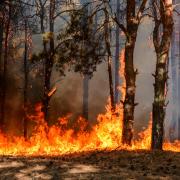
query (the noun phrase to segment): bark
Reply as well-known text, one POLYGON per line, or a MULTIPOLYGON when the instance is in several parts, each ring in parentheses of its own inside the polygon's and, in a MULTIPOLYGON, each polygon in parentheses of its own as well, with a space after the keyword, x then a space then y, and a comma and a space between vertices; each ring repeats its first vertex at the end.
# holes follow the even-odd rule
MULTIPOLYGON (((111 108, 112 112, 115 112, 115 108, 114 95, 113 83, 112 70, 111 51, 110 43, 110 39, 109 35, 110 37, 109 21, 109 17, 107 9, 105 8, 104 12, 105 14, 105 24, 104 22, 105 26, 104 25, 105 33, 105 42, 107 53, 107 59, 108 67, 109 83, 110 98, 111 104, 111 108)), ((106 6, 106 3, 105 4, 106 6)))
POLYGON ((151 148, 153 149, 157 149, 161 150, 162 149, 164 133, 164 126, 165 110, 166 104, 165 106, 166 94, 166 85, 168 77, 168 72, 167 68, 168 64, 168 58, 170 46, 171 38, 173 30, 172 6, 172 2, 170 5, 167 0, 163 0, 161 1, 160 2, 160 17, 159 24, 157 20, 155 20, 155 25, 153 35, 154 44, 156 53, 156 69, 154 77, 155 77, 154 92, 153 112, 152 116, 153 120, 152 125, 152 141, 151 148), (162 24, 161 32, 160 35, 162 33, 161 41, 159 41, 160 24, 162 24))
POLYGON ((8 19, 6 23, 5 37, 4 48, 4 60, 2 80, 2 90, 1 107, 1 115, 0 122, 1 130, 4 131, 5 129, 5 115, 6 99, 7 83, 7 70, 8 54, 8 44, 9 32, 10 26, 11 10, 11 4, 9 0, 9 6, 8 19))
MULTIPOLYGON (((179 61, 180 57, 180 17, 179 13, 178 15, 176 13, 176 19, 174 20, 175 22, 175 32, 178 31, 178 33, 176 33, 176 35, 177 39, 175 43, 176 48, 177 58, 176 56, 178 63, 178 128, 177 126, 178 130, 178 140, 180 140, 180 59, 179 61)), ((178 0, 179 1, 174 1, 174 5, 176 3, 177 7, 176 8, 177 11, 180 12, 180 5, 177 5, 179 2, 180 4, 180 1, 178 0)))
POLYGON ((136 18, 135 15, 135 8, 136 6, 135 1, 128 0, 127 3, 127 11, 126 15, 127 21, 127 31, 125 49, 125 80, 126 84, 125 95, 125 99, 123 103, 123 126, 122 139, 122 143, 125 144, 131 145, 132 140, 133 136, 134 115, 135 103, 135 94, 136 84, 135 86, 136 80, 136 75, 137 73, 134 68, 134 57, 133 59, 135 45, 139 23, 136 18))
POLYGON ((53 55, 52 55, 54 52, 54 18, 55 4, 55 0, 50 0, 50 6, 49 21, 49 25, 50 29, 49 29, 51 34, 50 37, 50 45, 49 56, 47 53, 47 58, 45 60, 45 74, 44 91, 44 113, 46 121, 49 123, 48 120, 48 115, 49 103, 51 96, 48 95, 51 89, 51 77, 54 61, 53 55))
MULTIPOLYGON (((179 65, 178 69, 179 67, 178 76, 178 102, 177 107, 178 105, 178 140, 180 140, 180 104, 179 100, 180 96, 180 63, 179 61, 179 65)), ((180 48, 180 45, 179 46, 180 48)), ((180 53, 180 50, 179 51, 180 53)), ((180 57, 180 56, 179 55, 179 57, 180 57)))
POLYGON ((0 73, 1 75, 2 65, 2 56, 3 42, 3 28, 4 30, 3 24, 4 23, 0 22, 0 73))
POLYGON ((83 117, 87 120, 88 120, 88 116, 89 108, 88 109, 89 104, 88 99, 89 101, 89 83, 90 79, 89 75, 85 75, 83 81, 83 117))
MULTIPOLYGON (((120 82, 119 71, 120 65, 119 61, 120 62, 119 58, 120 50, 120 30, 117 24, 116 27, 116 43, 115 58, 115 104, 118 104, 119 102, 119 95, 120 97, 119 90, 120 82)), ((118 21, 120 17, 120 0, 117 0, 117 10, 116 12, 117 16, 118 21)))
MULTIPOLYGON (((134 53, 135 37, 134 38, 131 43, 127 40, 125 48, 125 82, 126 80, 125 99, 123 105, 123 128, 122 139, 122 143, 125 144, 131 145, 131 143, 133 136, 134 115, 135 103, 135 94, 136 84, 135 86, 136 78, 136 73, 134 69, 133 57, 134 53)), ((130 38, 132 38, 131 36, 130 38)))
MULTIPOLYGON (((3 33, 4 29, 3 24, 4 23, 0 22, 0 81, 2 81, 2 67, 3 63, 2 62, 3 48, 3 33)), ((2 94, 2 83, 0 83, 0 107, 2 102, 2 100, 1 102, 2 94)), ((1 118, 1 110, 0 112, 0 120, 1 118)))
POLYGON ((115 20, 121 29, 125 34, 126 35, 125 54, 125 68, 124 72, 125 78, 126 87, 125 92, 125 99, 123 103, 123 124, 122 139, 122 143, 124 144, 131 145, 133 136, 134 116, 134 110, 137 103, 135 103, 135 99, 136 81, 137 70, 134 69, 134 58, 133 58, 136 39, 137 37, 137 33, 138 29, 142 16, 144 10, 147 2, 147 0, 143 0, 139 6, 137 13, 136 12, 136 8, 137 8, 135 0, 127 0, 126 13, 126 28, 115 19, 115 20))
POLYGON ((27 60, 28 56, 28 50, 27 35, 28 31, 27 33, 27 20, 25 20, 25 37, 24 52, 24 93, 23 91, 24 97, 24 103, 23 101, 24 105, 23 103, 24 110, 23 125, 24 129, 23 127, 24 131, 24 138, 27 139, 27 127, 28 123, 27 114, 27 103, 28 99, 27 101, 28 91, 28 69, 27 65, 28 61, 27 63, 28 59, 27 60))
POLYGON ((108 54, 108 68, 109 82, 110 97, 111 103, 111 108, 112 112, 115 112, 115 108, 114 95, 113 85, 112 70, 112 61, 110 56, 108 54))

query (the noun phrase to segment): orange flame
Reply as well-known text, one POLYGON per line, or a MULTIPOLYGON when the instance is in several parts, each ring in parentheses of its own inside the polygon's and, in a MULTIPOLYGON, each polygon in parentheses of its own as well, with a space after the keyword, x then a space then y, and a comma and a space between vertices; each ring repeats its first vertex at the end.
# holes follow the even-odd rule
MULTIPOLYGON (((40 104, 35 107, 36 114, 28 117, 37 123, 30 138, 26 140, 22 137, 13 136, 13 137, 8 136, 0 132, 0 155, 60 155, 70 153, 86 151, 99 150, 110 150, 119 149, 134 150, 141 149, 150 150, 151 141, 151 137, 152 121, 150 121, 148 128, 139 134, 139 138, 133 141, 132 147, 122 145, 121 141, 122 127, 122 108, 120 105, 116 107, 116 113, 111 114, 111 109, 110 105, 107 105, 105 114, 100 114, 97 119, 97 124, 90 129, 92 130, 88 130, 88 122, 81 117, 77 120, 75 124, 72 128, 68 128, 69 117, 58 118, 58 124, 48 127, 46 122, 45 122, 43 113, 41 111, 41 106, 40 104)), ((180 142, 177 141, 173 144, 165 142, 163 147, 165 151, 166 150, 180 152, 180 142)), ((124 74, 124 51, 122 51, 120 60, 121 64, 120 75, 124 74)), ((121 88, 122 100, 124 97, 124 88, 121 88)), ((125 86, 124 81, 122 86, 125 86)))
MULTIPOLYGON (((10 137, 0 134, 0 154, 3 155, 60 155, 70 153, 86 151, 99 150, 107 150, 120 149, 133 150, 142 149, 149 150, 151 143, 151 122, 147 129, 139 134, 139 139, 134 141, 131 147, 121 145, 122 121, 122 117, 121 108, 117 108, 116 111, 120 114, 119 118, 111 114, 110 106, 108 104, 107 108, 107 112, 103 115, 99 115, 97 119, 98 123, 93 127, 91 131, 86 131, 87 125, 87 121, 82 118, 79 118, 74 127, 70 129, 67 129, 68 119, 66 117, 59 119, 58 124, 48 127, 45 121, 42 113, 39 106, 36 107, 37 115, 30 117, 37 122, 37 126, 35 127, 31 137, 27 141, 22 137, 15 137, 17 136, 10 137), (77 133, 75 129, 78 129, 77 133)), ((180 152, 180 142, 175 142, 174 144, 164 143, 164 150, 168 150, 173 151, 180 152)))

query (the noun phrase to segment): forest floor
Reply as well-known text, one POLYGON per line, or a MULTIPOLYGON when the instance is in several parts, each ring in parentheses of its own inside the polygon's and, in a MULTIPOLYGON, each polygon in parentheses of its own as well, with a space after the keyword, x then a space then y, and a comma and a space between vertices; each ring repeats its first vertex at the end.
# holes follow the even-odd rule
POLYGON ((9 180, 18 179, 26 180, 31 179, 55 179, 59 180, 64 179, 88 179, 106 180, 117 179, 154 179, 164 179, 162 180, 171 179, 180 180, 180 153, 167 152, 163 152, 133 151, 130 152, 126 151, 113 151, 109 152, 105 151, 97 152, 87 152, 55 157, 20 157, 4 156, 0 156, 0 180, 9 179, 9 180))

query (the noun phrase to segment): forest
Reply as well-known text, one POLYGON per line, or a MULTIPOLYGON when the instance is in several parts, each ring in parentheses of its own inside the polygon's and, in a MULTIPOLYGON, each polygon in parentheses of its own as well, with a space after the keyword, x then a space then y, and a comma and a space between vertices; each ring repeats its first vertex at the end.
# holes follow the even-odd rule
POLYGON ((180 157, 180 50, 180 0, 174 0, 29 0, 0 0, 0 179, 130 179, 179 179, 180 157))

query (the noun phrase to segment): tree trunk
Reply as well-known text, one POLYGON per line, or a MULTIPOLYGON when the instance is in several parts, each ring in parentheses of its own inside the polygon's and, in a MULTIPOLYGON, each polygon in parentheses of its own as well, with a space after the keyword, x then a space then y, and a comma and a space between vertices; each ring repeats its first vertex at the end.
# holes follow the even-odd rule
POLYGON ((114 95, 113 85, 112 70, 112 63, 111 58, 108 54, 108 68, 109 82, 109 89, 110 93, 111 107, 112 112, 115 112, 115 108, 114 95))
POLYGON ((152 119, 153 117, 152 132, 152 149, 162 149, 163 138, 164 132, 163 128, 164 128, 165 109, 165 90, 167 79, 167 65, 168 55, 167 53, 165 54, 157 54, 157 60, 155 77, 154 92, 155 92, 153 106, 153 114, 152 119))
MULTIPOLYGON (((178 70, 178 101, 177 105, 178 109, 178 128, 177 126, 178 130, 178 140, 180 140, 180 99, 179 101, 180 97, 180 60, 177 61, 179 61, 178 65, 179 63, 178 67, 179 65, 178 70)), ((179 47, 180 49, 180 45, 179 43, 179 47)), ((180 59, 180 54, 179 57, 180 59)), ((180 53, 180 50, 179 51, 180 53)))
POLYGON ((2 56, 3 42, 3 28, 4 30, 3 24, 4 23, 0 22, 0 74, 1 76, 2 64, 2 56))
MULTIPOLYGON (((118 104, 119 102, 119 98, 120 94, 119 93, 120 79, 119 74, 120 62, 119 58, 120 50, 120 30, 117 24, 116 27, 116 43, 115 58, 115 104, 118 104)), ((116 12, 118 21, 120 18, 120 0, 117 0, 117 10, 116 12)))
POLYGON ((107 54, 108 71, 109 79, 109 86, 110 94, 111 108, 112 112, 115 112, 115 108, 114 95, 113 83, 112 70, 112 62, 111 57, 112 59, 111 53, 110 40, 110 36, 109 38, 110 34, 109 21, 109 16, 108 14, 106 1, 105 3, 104 1, 105 5, 105 11, 104 9, 105 17, 104 27, 105 35, 104 33, 105 37, 105 42, 107 54))
POLYGON ((25 42, 24 47, 25 45, 24 50, 24 93, 23 91, 24 97, 24 102, 22 103, 24 103, 23 107, 24 107, 23 111, 24 109, 23 125, 24 129, 24 138, 27 139, 27 122, 28 124, 27 115, 27 102, 28 86, 28 69, 27 65, 28 51, 27 35, 28 31, 27 33, 27 20, 25 20, 25 42))
POLYGON ((157 57, 156 65, 156 69, 154 77, 155 77, 154 92, 153 113, 152 116, 153 120, 152 125, 152 141, 151 148, 153 149, 157 149, 162 150, 163 141, 164 133, 164 125, 165 111, 166 89, 166 85, 168 77, 168 58, 170 46, 171 38, 173 30, 172 6, 172 3, 168 3, 171 1, 163 0, 159 2, 160 4, 160 14, 161 18, 158 23, 156 19, 155 20, 155 25, 153 35, 153 39, 156 52, 156 59, 157 57), (160 32, 160 24, 162 24, 162 28, 161 33, 160 32), (162 34, 162 38, 159 38, 159 34, 162 34))
POLYGON ((174 31, 172 35, 171 48, 171 55, 170 59, 171 63, 170 62, 171 68, 171 75, 172 93, 171 97, 172 99, 172 115, 170 125, 170 129, 169 133, 170 138, 170 142, 173 142, 175 139, 175 124, 177 124, 178 120, 178 102, 179 104, 178 97, 178 74, 179 76, 178 71, 177 63, 179 63, 179 60, 177 56, 176 58, 176 43, 175 38, 177 38, 174 31))
MULTIPOLYGON (((176 19, 174 20, 175 24, 174 27, 175 25, 175 32, 179 32, 177 33, 176 34, 176 39, 177 37, 175 46, 176 48, 176 53, 177 57, 176 57, 178 61, 178 128, 177 126, 178 130, 178 140, 180 140, 180 21, 179 14, 178 15, 175 11, 174 13, 176 14, 176 19)), ((177 5, 176 9, 179 13, 180 12, 180 5, 178 5, 180 2, 180 0, 175 0, 174 4, 177 5)))
POLYGON ((49 123, 48 120, 48 115, 49 103, 51 96, 50 98, 49 93, 51 89, 51 85, 50 80, 51 82, 51 77, 54 61, 53 52, 54 54, 54 16, 55 6, 55 2, 54 0, 50 0, 50 8, 49 19, 50 33, 50 46, 49 55, 46 56, 50 56, 49 57, 45 59, 45 74, 44 91, 44 113, 46 121, 49 123))
POLYGON ((133 61, 134 49, 136 38, 132 39, 131 39, 132 37, 129 38, 132 40, 127 40, 125 48, 125 78, 126 86, 125 95, 125 99, 123 105, 123 126, 122 139, 122 143, 125 144, 131 145, 132 140, 133 136, 134 115, 135 101, 135 94, 136 84, 135 86, 136 78, 136 73, 134 70, 134 65, 133 61))
POLYGON ((125 93, 125 99, 123 103, 123 124, 122 139, 122 143, 124 144, 131 145, 133 136, 134 116, 135 103, 136 77, 137 71, 134 70, 134 51, 137 34, 138 27, 139 25, 139 21, 137 21, 137 18, 135 14, 136 5, 136 1, 128 0, 127 3, 126 22, 127 20, 127 31, 125 49, 125 71, 124 69, 125 77, 126 88, 125 93))
POLYGON ((85 75, 83 81, 83 116, 87 121, 88 119, 89 107, 88 109, 89 104, 88 99, 89 101, 89 82, 90 78, 89 75, 85 75))
POLYGON ((4 61, 2 82, 2 90, 1 107, 1 116, 0 120, 1 130, 4 131, 5 129, 5 115, 6 99, 7 83, 7 70, 8 54, 8 44, 9 32, 10 26, 11 10, 11 5, 9 0, 9 8, 8 19, 6 23, 5 41, 4 46, 4 61))
MULTIPOLYGON (((3 61, 2 63, 3 49, 3 37, 4 25, 1 21, 0 26, 0 106, 1 108, 2 98, 2 69, 3 61)), ((2 116, 2 114, 1 109, 0 111, 0 120, 2 116)))

